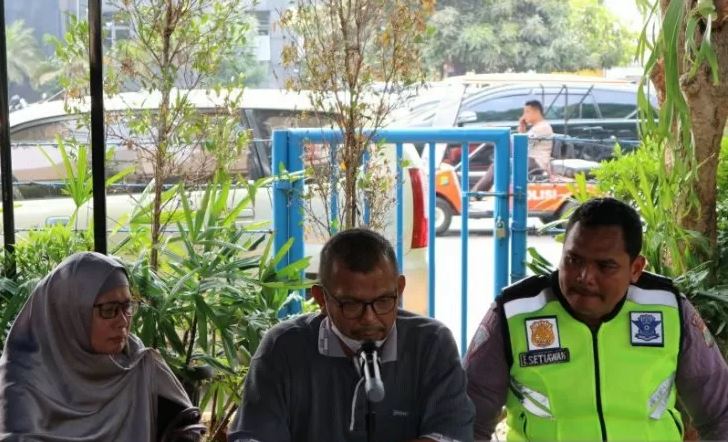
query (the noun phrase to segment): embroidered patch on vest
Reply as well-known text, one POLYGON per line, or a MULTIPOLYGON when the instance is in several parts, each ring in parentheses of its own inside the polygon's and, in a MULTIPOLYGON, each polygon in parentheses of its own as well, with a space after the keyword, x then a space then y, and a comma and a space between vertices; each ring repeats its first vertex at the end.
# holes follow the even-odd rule
POLYGON ((520 367, 526 367, 543 365, 570 362, 570 353, 568 348, 557 348, 555 349, 550 349, 524 352, 519 354, 520 367))
POLYGON ((663 320, 661 312, 630 312, 631 344, 634 346, 664 346, 663 331, 663 320))
POLYGON ((556 349, 560 348, 560 342, 557 318, 554 315, 549 317, 545 317, 526 319, 525 324, 528 343, 528 352, 549 349, 556 349))

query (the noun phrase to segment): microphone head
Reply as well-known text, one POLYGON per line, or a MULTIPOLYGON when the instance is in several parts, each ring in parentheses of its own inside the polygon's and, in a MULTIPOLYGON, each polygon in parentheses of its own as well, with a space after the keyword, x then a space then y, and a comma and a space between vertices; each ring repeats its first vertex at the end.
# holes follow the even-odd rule
POLYGON ((383 400, 385 396, 385 389, 383 383, 381 379, 374 378, 368 380, 365 384, 365 390, 367 398, 370 402, 379 402, 383 400))
POLYGON ((383 382, 380 376, 379 365, 379 358, 376 352, 379 349, 373 341, 365 341, 362 345, 359 351, 360 356, 362 359, 362 368, 364 372, 365 380, 365 388, 367 399, 371 402, 379 402, 383 400, 385 396, 385 390, 383 382))

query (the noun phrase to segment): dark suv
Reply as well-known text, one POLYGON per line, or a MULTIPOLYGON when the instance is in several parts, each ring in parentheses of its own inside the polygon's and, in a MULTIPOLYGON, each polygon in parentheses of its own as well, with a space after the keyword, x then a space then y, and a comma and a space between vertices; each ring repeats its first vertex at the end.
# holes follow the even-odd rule
MULTIPOLYGON (((555 134, 552 155, 554 159, 573 158, 595 161, 601 161, 612 157, 615 143, 620 144, 624 150, 629 150, 639 145, 637 105, 637 85, 629 84, 551 84, 538 85, 511 85, 487 88, 470 93, 462 99, 457 120, 459 126, 468 127, 509 127, 515 132, 526 101, 538 100, 543 104, 545 118, 551 125, 555 134)), ((471 181, 477 180, 492 161, 492 148, 479 149, 471 159, 471 181)), ((451 157, 459 162, 459 146, 448 146, 455 151, 451 157)), ((423 122, 429 118, 434 119, 434 110, 432 117, 424 116, 423 122)), ((651 98, 656 107, 656 98, 651 98)), ((448 162, 448 152, 444 158, 448 162)), ((471 153, 475 146, 471 146, 471 153)))

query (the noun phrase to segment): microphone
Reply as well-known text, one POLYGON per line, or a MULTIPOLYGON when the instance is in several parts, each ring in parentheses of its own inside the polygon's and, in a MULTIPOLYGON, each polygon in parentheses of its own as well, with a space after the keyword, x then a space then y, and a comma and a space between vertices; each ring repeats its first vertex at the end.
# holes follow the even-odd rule
POLYGON ((362 345, 359 351, 360 364, 364 373, 365 383, 365 390, 367 398, 370 402, 379 402, 383 400, 385 396, 385 391, 380 372, 380 363, 378 349, 374 342, 370 341, 366 341, 362 345))

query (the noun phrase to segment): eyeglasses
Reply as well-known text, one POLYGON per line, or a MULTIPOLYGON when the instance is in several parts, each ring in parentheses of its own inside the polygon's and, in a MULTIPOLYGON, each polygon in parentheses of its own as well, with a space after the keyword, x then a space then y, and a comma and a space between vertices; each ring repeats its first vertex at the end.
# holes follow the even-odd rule
POLYGON ((133 316, 138 310, 140 302, 131 300, 133 301, 121 302, 117 302, 115 301, 97 304, 92 305, 94 308, 98 309, 99 315, 104 319, 113 319, 117 317, 120 311, 127 317, 133 316))
POLYGON ((398 298, 396 290, 395 290, 393 295, 388 295, 379 297, 369 302, 356 301, 348 299, 346 300, 341 300, 332 296, 325 287, 321 286, 322 289, 325 295, 336 303, 341 311, 345 319, 357 319, 363 316, 367 307, 370 306, 376 315, 383 315, 391 312, 396 307, 398 298))

